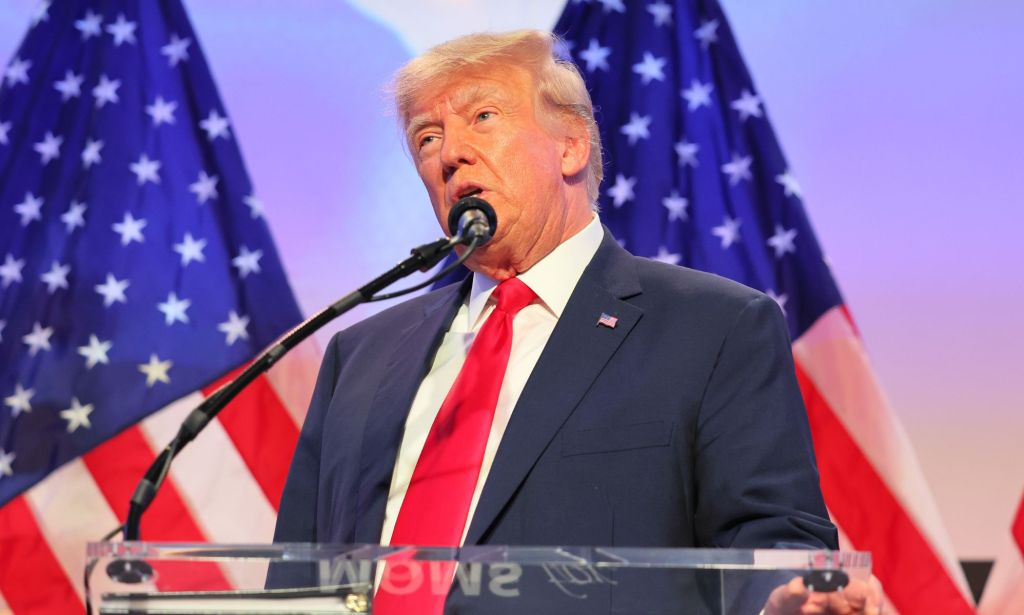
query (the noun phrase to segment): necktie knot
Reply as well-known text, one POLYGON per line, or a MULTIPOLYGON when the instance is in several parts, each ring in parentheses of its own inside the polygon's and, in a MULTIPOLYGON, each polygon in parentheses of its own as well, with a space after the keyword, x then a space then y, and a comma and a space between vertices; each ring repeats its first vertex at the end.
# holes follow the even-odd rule
POLYGON ((531 303, 537 297, 536 293, 523 282, 517 278, 510 278, 500 283, 493 292, 493 296, 496 301, 496 309, 504 312, 513 317, 522 309, 531 303))

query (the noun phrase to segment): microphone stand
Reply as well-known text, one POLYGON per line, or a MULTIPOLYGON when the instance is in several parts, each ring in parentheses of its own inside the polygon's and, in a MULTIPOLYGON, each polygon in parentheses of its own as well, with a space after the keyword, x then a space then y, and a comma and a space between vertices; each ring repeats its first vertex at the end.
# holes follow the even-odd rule
POLYGON ((139 540, 141 516, 149 506, 166 477, 172 460, 188 443, 192 441, 213 418, 251 382, 265 372, 290 350, 329 322, 360 304, 378 299, 389 298, 424 287, 443 276, 466 260, 482 242, 480 235, 470 234, 472 239, 462 256, 425 283, 386 296, 374 297, 379 291, 418 270, 426 271, 437 263, 457 245, 466 241, 460 234, 450 239, 445 238, 413 248, 410 256, 388 271, 298 325, 272 345, 235 378, 220 388, 196 407, 184 421, 175 437, 156 458, 139 483, 131 499, 125 524, 107 535, 103 540, 108 540, 123 528, 124 541, 139 540))

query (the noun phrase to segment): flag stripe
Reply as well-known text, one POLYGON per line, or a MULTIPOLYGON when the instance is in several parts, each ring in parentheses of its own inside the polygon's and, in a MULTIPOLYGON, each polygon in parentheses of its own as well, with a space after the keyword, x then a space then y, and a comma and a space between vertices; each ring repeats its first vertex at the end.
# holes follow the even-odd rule
MULTIPOLYGON (((137 484, 156 456, 151 445, 147 441, 139 428, 133 427, 109 440, 98 448, 84 456, 83 460, 119 521, 126 519, 128 504, 137 484)), ((173 480, 167 479, 145 515, 142 538, 149 541, 205 542, 206 538, 185 505, 173 480)), ((230 589, 231 585, 216 564, 196 564, 189 566, 164 566, 159 569, 156 584, 160 589, 230 589)))
POLYGON ((817 449, 831 451, 829 455, 819 455, 822 489, 831 511, 849 534, 858 549, 870 549, 873 553, 873 567, 895 607, 904 612, 963 614, 974 612, 928 543, 851 437, 799 362, 796 367, 817 449))
MULTIPOLYGON (((971 596, 966 581, 923 474, 914 454, 909 438, 895 416, 870 366, 866 352, 844 309, 833 309, 826 313, 794 343, 794 353, 841 424, 896 499, 902 510, 917 526, 966 600, 971 601, 971 596)), ((823 455, 832 455, 831 449, 820 449, 823 455)))
POLYGON ((40 531, 49 543, 58 562, 79 593, 83 590, 80 582, 75 581, 81 577, 86 562, 85 543, 96 540, 117 525, 117 520, 81 459, 76 459, 55 470, 27 493, 26 501, 34 514, 40 531))
POLYGON ((46 538, 41 532, 32 511, 24 497, 17 497, 0 508, 0 552, 4 553, 0 561, 0 589, 9 607, 17 614, 60 615, 82 612, 84 604, 56 558, 46 538))
MULTIPOLYGON (((298 439, 299 429, 266 377, 260 377, 253 382, 220 413, 218 420, 244 461, 272 507, 277 510, 288 472, 291 457, 298 439)), ((240 368, 203 390, 207 396, 241 372, 240 368)))
MULTIPOLYGON (((275 512, 218 420, 214 420, 178 457, 170 469, 169 478, 175 482, 187 507, 210 542, 233 544, 271 542, 276 518, 275 512)), ((151 442, 169 442, 186 416, 203 398, 198 392, 169 406, 166 410, 143 421, 142 430, 151 442)), ((237 563, 223 563, 224 571, 233 586, 239 589, 262 588, 266 572, 243 562, 237 563)))

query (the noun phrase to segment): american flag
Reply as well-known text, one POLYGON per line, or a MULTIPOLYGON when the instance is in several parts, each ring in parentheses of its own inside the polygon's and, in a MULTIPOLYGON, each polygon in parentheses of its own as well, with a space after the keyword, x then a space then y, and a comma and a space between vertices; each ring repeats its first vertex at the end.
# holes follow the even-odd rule
MULTIPOLYGON (((182 5, 176 0, 158 2, 69 0, 41 4, 25 39, 0 78, 0 534, 0 613, 81 613, 84 545, 122 522, 133 486, 188 410, 223 379, 301 318, 236 143, 236 136, 182 5)), ((183 454, 142 526, 143 539, 231 542, 270 541, 278 501, 303 410, 305 378, 282 373, 275 379, 261 379, 183 454)), ((224 569, 209 583, 223 588, 252 582, 224 569)))
POLYGON ((846 547, 874 552, 874 571, 895 608, 902 613, 972 613, 975 606, 905 432, 896 420, 867 360, 865 349, 808 220, 797 172, 788 165, 769 122, 765 104, 747 70, 720 6, 713 0, 636 1, 614 0, 571 0, 554 29, 567 41, 563 52, 579 64, 594 100, 607 160, 600 202, 602 220, 632 253, 727 276, 769 294, 782 308, 790 328, 798 374, 810 418, 825 499, 846 547))

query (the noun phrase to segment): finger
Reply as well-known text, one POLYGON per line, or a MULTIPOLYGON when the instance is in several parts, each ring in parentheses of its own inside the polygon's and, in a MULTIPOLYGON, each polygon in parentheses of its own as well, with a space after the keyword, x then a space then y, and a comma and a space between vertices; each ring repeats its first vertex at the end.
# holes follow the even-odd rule
POLYGON ((843 597, 848 604, 852 613, 864 613, 868 605, 870 590, 868 584, 863 581, 856 579, 851 579, 848 585, 843 589, 841 593, 843 597))
POLYGON ((811 592, 800 611, 801 615, 823 615, 830 612, 829 607, 829 594, 818 592, 811 592))
POLYGON ((863 612, 854 607, 848 600, 845 592, 842 590, 827 594, 827 600, 828 604, 826 612, 830 615, 850 615, 863 612))
POLYGON ((801 577, 795 577, 787 583, 779 586, 774 589, 768 599, 765 611, 766 614, 775 614, 802 613, 801 607, 807 600, 810 593, 804 585, 801 577))

